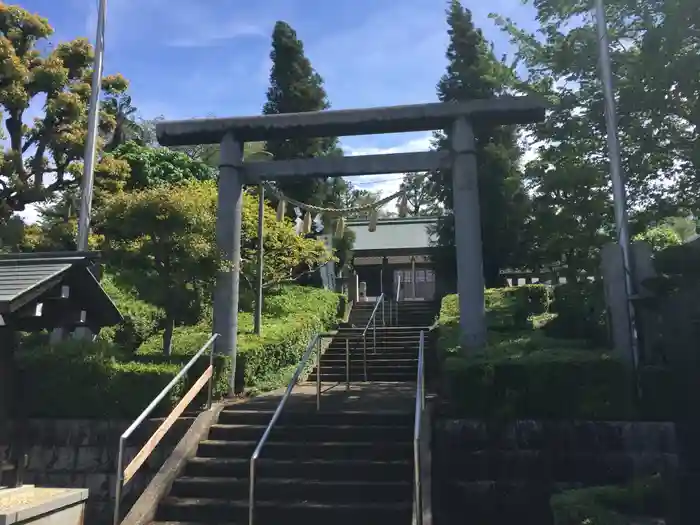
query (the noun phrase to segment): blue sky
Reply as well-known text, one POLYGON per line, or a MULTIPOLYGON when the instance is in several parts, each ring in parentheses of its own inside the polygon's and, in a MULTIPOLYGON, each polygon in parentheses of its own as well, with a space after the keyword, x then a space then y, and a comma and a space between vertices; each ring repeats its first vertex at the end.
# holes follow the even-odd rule
MULTIPOLYGON (((248 2, 232 0, 108 0, 105 74, 120 72, 129 79, 134 104, 146 119, 161 115, 168 119, 259 114, 265 99, 270 66, 270 37, 275 21, 284 20, 295 28, 315 69, 322 75, 333 108, 340 109, 436 101, 435 86, 444 71, 447 40, 445 14, 446 1, 436 0, 267 0, 248 2)), ((21 6, 48 18, 56 32, 52 40, 59 41, 84 36, 94 41, 97 0, 23 0, 21 6)), ((472 10, 476 24, 495 45, 498 54, 512 51, 506 36, 488 19, 489 12, 510 16, 525 29, 535 29, 534 9, 515 0, 465 0, 464 5, 472 10)), ((343 139, 342 144, 348 154, 423 150, 429 146, 429 133, 355 137, 343 139)), ((384 176, 363 179, 362 187, 390 192, 397 187, 396 177, 384 176)))

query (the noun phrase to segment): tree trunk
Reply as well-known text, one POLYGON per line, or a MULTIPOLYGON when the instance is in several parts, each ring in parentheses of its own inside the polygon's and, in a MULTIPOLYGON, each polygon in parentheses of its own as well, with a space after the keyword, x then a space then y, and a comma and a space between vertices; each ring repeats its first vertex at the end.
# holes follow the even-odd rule
POLYGON ((175 322, 173 316, 168 316, 166 319, 166 323, 165 330, 163 336, 163 353, 166 357, 170 357, 172 352, 172 341, 174 329, 175 322))

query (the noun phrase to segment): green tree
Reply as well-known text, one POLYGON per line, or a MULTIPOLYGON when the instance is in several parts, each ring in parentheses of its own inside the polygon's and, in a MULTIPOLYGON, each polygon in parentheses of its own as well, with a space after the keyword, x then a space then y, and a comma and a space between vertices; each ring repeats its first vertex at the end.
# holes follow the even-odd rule
POLYGON ((217 175, 216 171, 206 163, 196 158, 192 158, 185 153, 164 147, 153 147, 141 145, 136 142, 132 141, 121 145, 114 151, 114 158, 128 162, 130 174, 123 189, 129 191, 149 188, 163 184, 167 185, 176 184, 189 180, 215 180, 217 175))
MULTIPOLYGON (((272 39, 270 86, 267 92, 267 101, 263 108, 264 115, 324 110, 330 107, 321 76, 313 69, 310 62, 304 53, 303 43, 297 37, 295 30, 285 22, 279 21, 275 24, 272 39)), ((338 147, 337 138, 311 138, 299 137, 281 140, 269 140, 266 144, 266 150, 278 160, 309 158, 333 154, 343 154, 338 147)), ((328 194, 327 180, 304 177, 291 177, 277 182, 281 191, 292 198, 312 205, 323 205, 328 194)))
MULTIPOLYGON (((513 262, 527 209, 527 201, 518 167, 520 153, 514 127, 496 127, 475 123, 479 191, 481 210, 484 279, 488 287, 501 285, 500 270, 513 262)), ((506 92, 509 70, 495 58, 492 48, 486 41, 481 31, 474 26, 471 13, 456 0, 451 0, 447 12, 449 43, 446 55, 448 60, 447 70, 438 84, 438 97, 441 102, 463 101, 478 98, 489 98, 506 92)), ((452 175, 451 170, 440 170, 431 176, 434 197, 446 211, 440 216, 437 229, 439 251, 434 258, 443 276, 456 278, 454 243, 454 229, 452 175)), ((436 134, 435 146, 440 149, 449 148, 450 130, 436 134)))
MULTIPOLYGON (((509 19, 493 15, 517 47, 517 72, 511 84, 513 89, 542 96, 550 102, 552 108, 545 122, 529 128, 532 142, 537 144, 539 158, 526 167, 527 183, 536 204, 532 224, 541 224, 531 245, 542 247, 538 259, 551 263, 590 265, 601 244, 612 236, 614 225, 609 185, 609 172, 603 97, 599 79, 597 30, 590 1, 527 0, 535 7, 540 28, 537 35, 522 30, 509 19), (576 228, 580 233, 575 238, 568 228, 576 228)), ((634 2, 610 0, 606 4, 617 107, 620 144, 632 226, 658 223, 665 217, 678 214, 697 216, 700 191, 700 145, 699 134, 700 80, 695 72, 700 68, 700 42, 694 28, 700 19, 694 0, 634 2)))
MULTIPOLYGON (((158 184, 142 190, 120 192, 106 202, 96 217, 106 260, 118 280, 137 290, 143 299, 164 309, 168 320, 163 342, 164 354, 169 354, 173 328, 177 324, 194 324, 202 317, 210 300, 217 272, 223 267, 215 236, 217 201, 216 182, 209 180, 201 181, 189 179, 173 185, 158 184)), ((295 280, 331 259, 322 242, 296 235, 289 219, 277 222, 274 208, 266 206, 264 217, 264 288, 295 280)), ((256 269, 258 197, 248 192, 244 195, 241 238, 241 259, 242 308, 250 305, 245 300, 252 300, 256 269)))
MULTIPOLYGON (((401 186, 401 189, 405 192, 407 200, 408 208, 407 212, 409 216, 414 216, 433 215, 437 213, 438 209, 435 203, 434 192, 435 191, 432 187, 432 181, 427 174, 411 172, 404 174, 401 186)), ((397 203, 397 210, 401 204, 397 203)))
MULTIPOLYGON (((13 213, 23 211, 27 205, 44 201, 60 192, 76 188, 80 182, 74 167, 82 158, 87 132, 87 114, 91 85, 93 50, 86 38, 60 43, 44 56, 37 48, 40 42, 52 35, 53 30, 46 19, 18 7, 0 3, 0 111, 5 117, 7 145, 0 156, 0 223, 6 222, 13 213), (22 121, 31 103, 45 96, 44 113, 29 124, 22 121)), ((100 115, 100 132, 103 137, 112 133, 116 125, 115 105, 110 102, 126 90, 128 84, 122 76, 106 76, 101 83, 107 101, 100 115)), ((105 140, 100 140, 100 148, 105 140)))
POLYGON ((104 239, 103 248, 107 262, 119 278, 137 289, 143 299, 162 308, 166 312, 167 322, 163 340, 164 355, 170 355, 173 328, 175 324, 196 320, 202 315, 204 302, 210 297, 216 274, 221 266, 221 258, 215 241, 216 205, 216 190, 213 181, 203 182, 188 182, 178 186, 157 185, 142 191, 121 193, 112 197, 99 212, 99 223, 104 239))

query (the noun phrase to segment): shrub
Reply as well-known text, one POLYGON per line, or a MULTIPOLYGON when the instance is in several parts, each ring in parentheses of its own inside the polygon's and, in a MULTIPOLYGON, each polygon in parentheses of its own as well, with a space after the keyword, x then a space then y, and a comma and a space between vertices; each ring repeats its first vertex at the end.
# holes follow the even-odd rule
POLYGON ((591 348, 588 340, 564 340, 548 337, 543 330, 489 331, 486 348, 465 355, 459 348, 459 319, 456 295, 443 298, 438 328, 438 355, 442 363, 440 374, 442 393, 449 407, 462 417, 495 418, 627 419, 666 420, 672 418, 671 380, 670 371, 661 367, 644 369, 640 377, 641 385, 645 393, 641 405, 635 404, 634 379, 623 362, 612 357, 603 350, 591 348))
POLYGON ((444 393, 452 406, 461 416, 489 419, 525 419, 532 418, 555 419, 629 419, 633 414, 633 384, 627 374, 623 363, 604 354, 598 354, 588 350, 560 349, 546 349, 526 353, 506 355, 505 351, 500 355, 490 355, 488 350, 482 356, 468 357, 449 357, 443 365, 443 383, 444 393))
MULTIPOLYGON (((117 345, 104 341, 85 341, 69 340, 57 345, 18 351, 17 358, 23 388, 21 406, 25 417, 125 419, 135 418, 177 374, 178 367, 171 364, 158 364, 117 361, 125 356, 123 349, 117 345)), ((163 401, 155 414, 168 412, 182 395, 182 385, 177 385, 163 401)))
POLYGON ((629 517, 656 517, 665 516, 669 508, 668 502, 665 494, 666 490, 661 476, 657 475, 636 480, 626 486, 601 486, 570 490, 551 496, 551 506, 555 525, 578 525, 586 523, 612 525, 626 525, 630 523, 629 517))
POLYGON ((602 346, 607 346, 609 342, 607 313, 602 282, 594 282, 587 281, 569 283, 558 285, 554 288, 551 312, 557 316, 543 327, 548 336, 566 339, 588 339, 593 345, 602 346))
POLYGON ((548 286, 536 284, 525 286, 485 289, 485 303, 488 327, 495 330, 506 329, 521 329, 531 327, 530 318, 548 312, 550 299, 548 286))
POLYGON ((103 328, 99 334, 100 339, 120 345, 128 352, 135 352, 141 344, 153 335, 161 328, 165 315, 162 310, 138 298, 136 294, 116 285, 112 276, 104 275, 100 283, 115 304, 124 318, 123 322, 116 326, 103 328))
POLYGON ((283 317, 300 313, 309 312, 317 314, 325 327, 335 322, 339 300, 339 296, 322 288, 306 287, 295 285, 287 285, 272 291, 263 300, 263 314, 272 317, 283 317))
MULTIPOLYGON (((262 336, 251 334, 252 316, 248 313, 239 313, 237 387, 272 389, 283 385, 289 369, 296 366, 315 333, 322 332, 332 327, 336 318, 339 296, 326 290, 299 286, 284 286, 274 295, 266 299, 267 314, 264 318, 262 336)), ((174 329, 172 355, 169 359, 162 355, 162 342, 160 337, 152 337, 139 348, 136 359, 143 362, 174 363, 181 367, 204 344, 211 334, 211 329, 204 324, 191 327, 178 327, 174 329)), ((229 356, 215 356, 215 395, 220 396, 227 394, 231 367, 229 356)), ((197 379, 208 365, 204 358, 188 373, 188 384, 197 379)))

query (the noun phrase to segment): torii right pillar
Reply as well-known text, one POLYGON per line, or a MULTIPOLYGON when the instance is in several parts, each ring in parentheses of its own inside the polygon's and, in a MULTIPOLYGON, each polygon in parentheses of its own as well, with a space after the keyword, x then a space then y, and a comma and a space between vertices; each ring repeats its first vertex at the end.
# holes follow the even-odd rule
POLYGON ((452 171, 453 197, 454 201, 455 241, 460 317, 460 342, 463 349, 468 350, 482 348, 486 342, 486 329, 484 299, 484 288, 481 223, 475 139, 472 124, 466 117, 459 117, 453 124, 451 136, 451 145, 453 154, 452 171))

